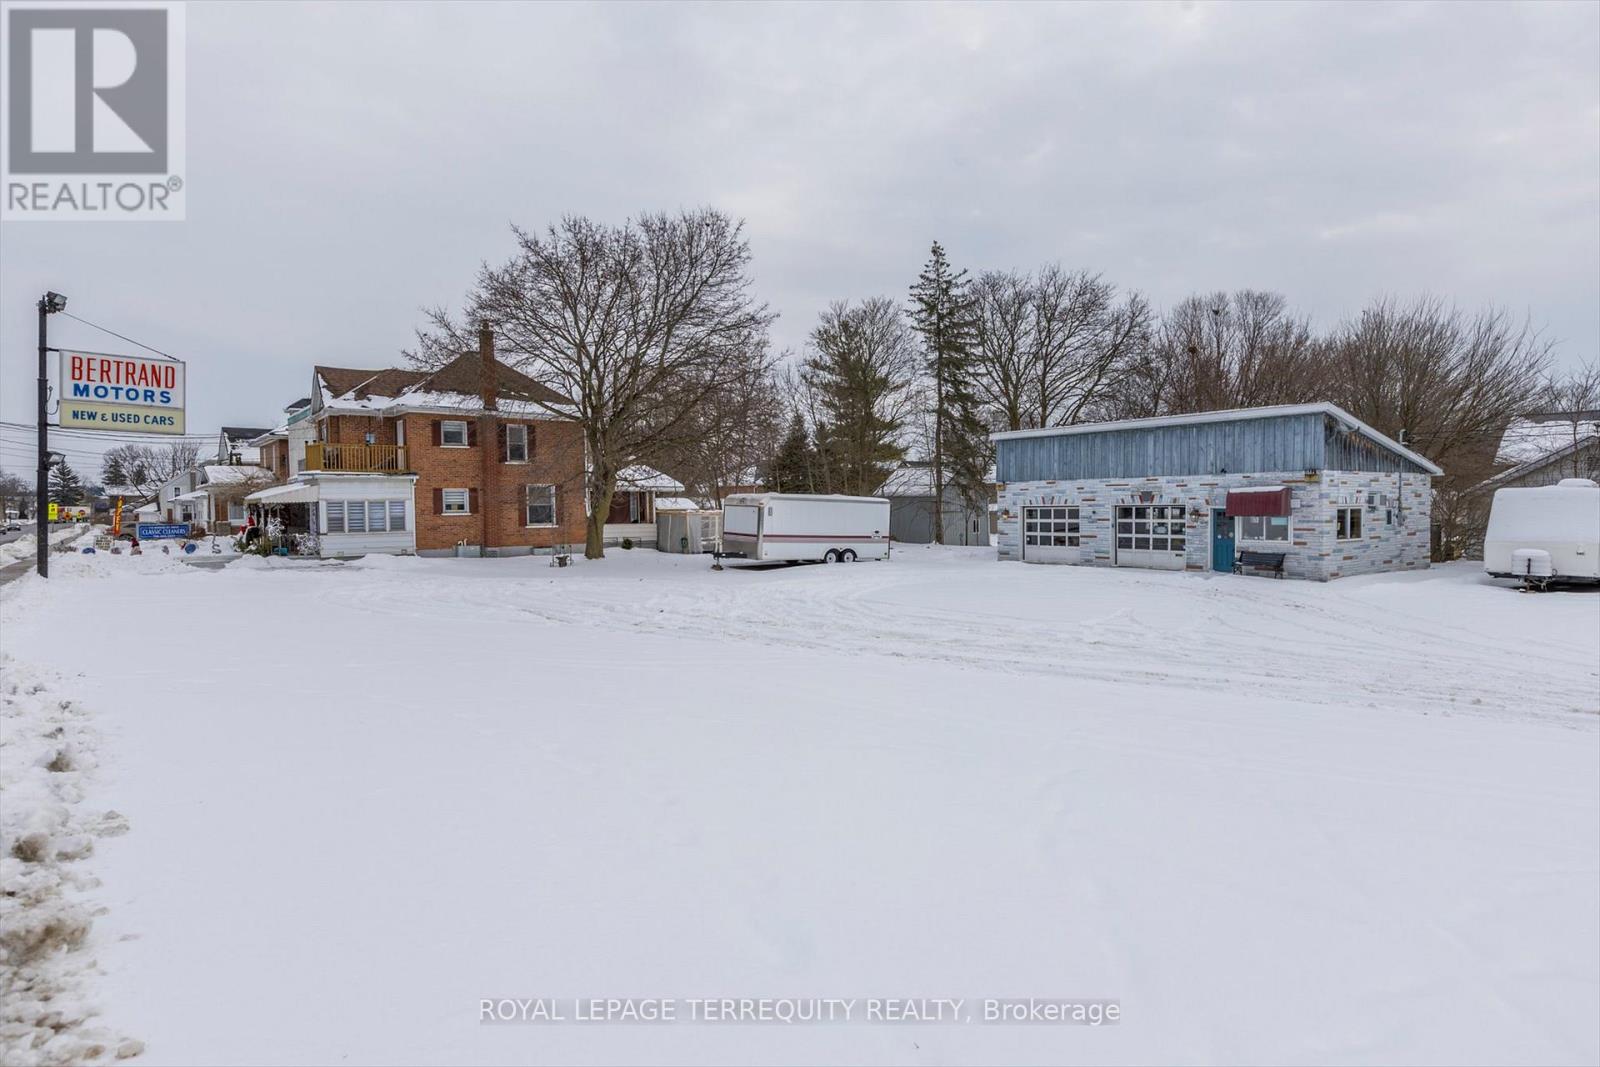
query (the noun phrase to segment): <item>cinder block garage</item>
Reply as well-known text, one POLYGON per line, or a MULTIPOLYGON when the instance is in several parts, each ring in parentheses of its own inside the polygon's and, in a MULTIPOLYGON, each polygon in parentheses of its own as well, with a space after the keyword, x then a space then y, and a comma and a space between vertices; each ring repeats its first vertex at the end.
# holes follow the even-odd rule
POLYGON ((994 434, 999 492, 998 559, 1025 562, 1271 574, 1317 580, 1382 571, 1427 568, 1433 477, 1443 473, 1436 465, 1328 402, 1198 413, 1156 418, 994 434))

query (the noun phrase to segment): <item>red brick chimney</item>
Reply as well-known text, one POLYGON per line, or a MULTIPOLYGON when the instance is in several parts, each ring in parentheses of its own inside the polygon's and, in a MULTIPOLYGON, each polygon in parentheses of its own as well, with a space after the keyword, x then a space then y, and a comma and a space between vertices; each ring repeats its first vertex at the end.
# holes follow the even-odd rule
POLYGON ((486 410, 495 410, 497 406, 497 369, 494 348, 494 335, 492 324, 486 320, 480 322, 478 339, 480 360, 480 391, 483 404, 486 410))

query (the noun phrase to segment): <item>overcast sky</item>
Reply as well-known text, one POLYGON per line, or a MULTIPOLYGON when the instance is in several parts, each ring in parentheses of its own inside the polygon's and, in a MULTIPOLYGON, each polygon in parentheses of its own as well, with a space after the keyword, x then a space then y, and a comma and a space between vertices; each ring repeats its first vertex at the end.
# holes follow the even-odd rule
MULTIPOLYGON (((0 231, 0 418, 32 422, 36 297, 49 287, 69 295, 73 311, 189 361, 189 431, 279 421, 282 405, 307 392, 312 364, 395 365, 428 303, 459 303, 480 261, 510 254, 509 222, 536 227, 569 211, 617 222, 638 211, 711 204, 746 219, 759 292, 779 313, 775 344, 798 349, 819 308, 836 297, 903 296, 935 237, 968 268, 1032 267, 1048 261, 1093 269, 1167 307, 1194 291, 1273 288, 1325 326, 1383 294, 1439 294, 1467 306, 1500 302, 1544 326, 1565 362, 1595 359, 1600 333, 1600 4, 1489 5, 728 5, 206 4, 188 7, 187 221, 179 223, 5 223, 0 231)), ((52 340, 98 350, 134 350, 57 317, 52 340)), ((32 469, 25 432, 6 430, 0 459, 9 470, 32 469)), ((66 446, 76 467, 98 471, 80 441, 66 446)))

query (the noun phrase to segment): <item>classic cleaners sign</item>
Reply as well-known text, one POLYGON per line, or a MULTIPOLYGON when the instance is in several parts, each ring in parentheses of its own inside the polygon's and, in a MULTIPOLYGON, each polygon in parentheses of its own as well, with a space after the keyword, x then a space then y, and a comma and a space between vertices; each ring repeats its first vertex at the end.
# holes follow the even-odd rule
POLYGON ((137 433, 184 434, 185 363, 175 360, 61 351, 61 395, 59 424, 64 427, 93 428, 137 433))

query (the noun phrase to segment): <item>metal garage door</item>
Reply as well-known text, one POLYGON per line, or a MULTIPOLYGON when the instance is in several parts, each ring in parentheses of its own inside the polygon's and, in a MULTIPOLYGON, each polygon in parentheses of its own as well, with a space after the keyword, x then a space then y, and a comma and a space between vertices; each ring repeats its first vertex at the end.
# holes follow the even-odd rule
POLYGON ((1080 508, 1065 506, 1034 506, 1022 508, 1023 530, 1023 559, 1030 562, 1045 563, 1075 563, 1080 561, 1080 508))
POLYGON ((1168 569, 1183 569, 1185 564, 1186 532, 1186 518, 1184 505, 1145 505, 1117 506, 1116 511, 1116 565, 1168 569))

